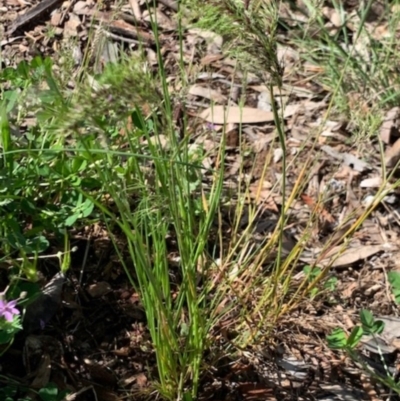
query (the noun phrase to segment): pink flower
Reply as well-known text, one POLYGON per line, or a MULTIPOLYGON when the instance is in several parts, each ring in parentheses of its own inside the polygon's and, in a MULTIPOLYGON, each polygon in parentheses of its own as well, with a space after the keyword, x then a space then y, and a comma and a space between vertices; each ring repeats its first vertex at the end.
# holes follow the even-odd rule
POLYGON ((7 321, 11 322, 13 320, 14 316, 20 314, 20 312, 16 307, 17 304, 17 300, 7 301, 3 299, 0 299, 0 317, 4 317, 7 321))

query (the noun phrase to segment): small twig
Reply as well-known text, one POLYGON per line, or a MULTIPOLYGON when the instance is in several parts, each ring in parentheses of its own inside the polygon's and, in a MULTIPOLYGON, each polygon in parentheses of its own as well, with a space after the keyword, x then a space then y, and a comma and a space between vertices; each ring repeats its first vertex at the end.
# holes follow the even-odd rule
POLYGON ((41 259, 54 258, 58 258, 70 252, 72 253, 73 252, 77 251, 78 248, 77 247, 73 247, 70 251, 64 252, 59 252, 55 254, 49 255, 40 255, 23 258, 17 258, 13 260, 19 261, 32 260, 41 259))
POLYGON ((106 36, 117 41, 126 42, 124 43, 135 44, 140 45, 141 42, 137 40, 124 37, 105 30, 104 29, 103 34, 106 36))

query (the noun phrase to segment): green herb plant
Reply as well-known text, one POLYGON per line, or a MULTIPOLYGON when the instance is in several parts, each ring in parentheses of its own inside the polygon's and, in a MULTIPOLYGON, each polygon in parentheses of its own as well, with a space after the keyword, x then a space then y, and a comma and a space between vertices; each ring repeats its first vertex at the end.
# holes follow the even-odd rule
POLYGON ((361 324, 354 327, 349 335, 346 334, 344 330, 339 328, 334 330, 331 334, 327 336, 327 341, 330 348, 343 351, 355 362, 362 368, 365 373, 398 394, 400 394, 400 387, 395 378, 391 375, 384 359, 379 349, 382 363, 386 371, 386 375, 378 374, 362 359, 357 348, 364 336, 377 336, 383 332, 385 326, 383 321, 375 319, 372 313, 368 310, 364 309, 360 311, 360 318, 361 324))

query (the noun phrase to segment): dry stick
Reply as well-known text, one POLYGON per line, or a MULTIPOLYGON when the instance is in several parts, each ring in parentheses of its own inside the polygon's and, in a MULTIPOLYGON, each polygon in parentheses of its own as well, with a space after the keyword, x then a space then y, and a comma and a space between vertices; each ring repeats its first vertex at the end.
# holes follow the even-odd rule
POLYGON ((153 36, 147 32, 125 21, 129 18, 127 18, 126 14, 121 14, 117 16, 121 19, 115 19, 113 14, 109 12, 104 12, 97 11, 93 12, 90 12, 86 15, 92 15, 92 18, 104 24, 107 29, 118 35, 125 36, 143 41, 146 44, 152 44, 156 41, 153 36))
POLYGON ((25 25, 32 22, 36 19, 42 16, 43 13, 50 12, 57 5, 63 1, 61 0, 44 0, 34 7, 30 9, 25 13, 17 17, 12 24, 10 28, 7 32, 7 36, 11 34, 25 25))

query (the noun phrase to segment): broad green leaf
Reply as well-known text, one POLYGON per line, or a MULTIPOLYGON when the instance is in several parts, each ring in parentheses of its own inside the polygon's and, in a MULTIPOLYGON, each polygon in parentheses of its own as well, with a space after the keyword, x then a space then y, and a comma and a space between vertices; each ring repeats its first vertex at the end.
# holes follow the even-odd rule
POLYGON ((57 387, 54 383, 48 383, 47 386, 39 390, 39 394, 41 399, 44 401, 57 401, 58 399, 58 393, 59 391, 57 387))
POLYGON ((394 271, 392 271, 388 273, 388 276, 389 282, 392 286, 400 289, 400 272, 394 271))
POLYGON ((330 277, 324 284, 324 288, 328 290, 333 291, 336 289, 338 280, 336 277, 330 277))
POLYGON ((342 329, 339 328, 334 330, 331 334, 327 336, 327 339, 329 347, 333 349, 344 349, 347 344, 347 337, 345 333, 342 329))
POLYGON ((368 329, 372 328, 375 320, 372 314, 369 310, 363 309, 360 312, 360 319, 362 324, 364 328, 368 329))
POLYGON ((66 222, 64 222, 67 227, 71 227, 79 218, 79 215, 77 214, 72 214, 74 215, 70 215, 65 221, 66 222))
POLYGON ((10 91, 6 91, 4 94, 4 99, 8 100, 8 102, 6 102, 6 113, 10 113, 13 110, 20 95, 20 93, 16 90, 12 90, 10 91))
POLYGON ((374 322, 373 329, 370 331, 374 334, 381 334, 383 331, 385 327, 385 323, 381 320, 377 320, 374 322))
POLYGON ((396 303, 400 304, 400 272, 392 271, 388 273, 388 280, 392 287, 392 292, 395 298, 396 303))
MULTIPOLYGON (((14 333, 8 330, 4 330, 0 329, 0 344, 7 344, 13 339, 14 335, 14 333)), ((1 319, 3 319, 2 317, 1 319)))
POLYGON ((352 331, 349 337, 348 337, 346 346, 352 349, 356 347, 358 344, 364 333, 363 328, 359 326, 355 326, 352 331))

